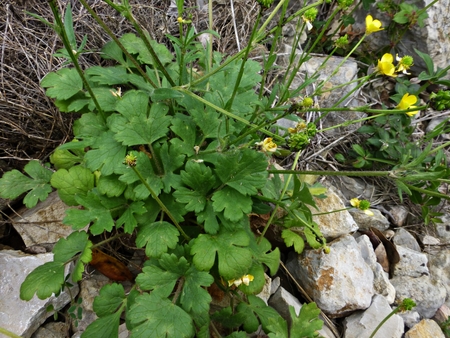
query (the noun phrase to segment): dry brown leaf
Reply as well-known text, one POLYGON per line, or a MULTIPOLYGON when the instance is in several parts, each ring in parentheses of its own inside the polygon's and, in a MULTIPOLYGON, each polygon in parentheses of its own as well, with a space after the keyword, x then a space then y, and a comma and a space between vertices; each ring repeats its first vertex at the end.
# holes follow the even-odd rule
POLYGON ((92 249, 92 259, 89 264, 101 273, 112 280, 117 281, 123 281, 128 280, 133 281, 134 277, 126 265, 114 257, 104 253, 98 249, 92 249))

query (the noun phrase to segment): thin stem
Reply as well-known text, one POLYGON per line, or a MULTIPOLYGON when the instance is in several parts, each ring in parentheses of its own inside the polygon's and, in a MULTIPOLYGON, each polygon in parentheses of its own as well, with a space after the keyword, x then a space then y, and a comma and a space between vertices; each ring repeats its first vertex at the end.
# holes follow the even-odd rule
POLYGON ((178 283, 178 285, 173 297, 172 302, 172 304, 176 304, 176 300, 177 301, 180 294, 182 292, 185 281, 184 275, 183 277, 181 277, 178 283))
MULTIPOLYGON (((158 87, 149 77, 136 60, 126 49, 120 41, 97 14, 93 10, 85 0, 80 0, 80 1, 84 7, 102 28, 111 38, 118 46, 127 57, 133 64, 142 77, 152 86, 157 89, 158 87)), ((108 2, 109 5, 116 9, 113 3, 108 2)), ((109 0, 104 0, 107 1, 109 0)))
POLYGON ((106 120, 106 117, 91 87, 85 77, 84 73, 79 64, 76 56, 75 56, 70 44, 65 27, 60 17, 58 9, 55 0, 50 0, 49 4, 53 13, 58 27, 57 32, 61 38, 65 48, 79 75, 82 80, 84 86, 87 90, 93 101, 101 117, 106 120))
POLYGON ((16 334, 12 332, 7 330, 7 329, 0 327, 0 333, 1 333, 9 337, 14 338, 21 338, 21 336, 17 335, 16 334))
MULTIPOLYGON (((278 203, 275 206, 274 210, 272 211, 271 215, 264 228, 259 238, 258 239, 258 243, 260 242, 265 235, 275 216, 279 207, 279 204, 283 198, 288 188, 291 178, 292 180, 292 175, 289 175, 285 181, 285 183, 282 191, 278 199, 278 203)), ((301 154, 301 150, 297 152, 292 165, 292 168, 296 168, 297 164, 301 154)))
POLYGON ((390 177, 393 173, 390 171, 330 171, 310 170, 306 171, 298 170, 266 170, 271 174, 291 174, 310 175, 333 176, 353 176, 360 177, 364 176, 383 177, 390 177))
POLYGON ((169 210, 159 198, 144 178, 138 170, 133 166, 130 166, 150 193, 152 197, 158 204, 163 211, 163 212, 167 214, 178 230, 186 240, 190 240, 190 238, 183 230, 177 221, 169 210))
POLYGON ((390 319, 393 315, 400 311, 400 307, 398 307, 395 309, 382 320, 375 329, 369 337, 369 338, 373 338, 378 331, 386 321, 390 319))

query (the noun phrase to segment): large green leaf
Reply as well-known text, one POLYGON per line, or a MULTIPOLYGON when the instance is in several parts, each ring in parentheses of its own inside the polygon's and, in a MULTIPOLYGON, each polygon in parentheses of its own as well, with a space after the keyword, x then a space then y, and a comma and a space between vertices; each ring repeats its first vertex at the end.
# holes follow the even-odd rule
POLYGON ((131 308, 128 314, 131 324, 136 325, 132 330, 132 337, 137 338, 159 338, 163 337, 170 338, 187 338, 194 337, 195 333, 194 325, 192 319, 189 314, 166 298, 162 298, 155 293, 149 294, 145 293, 136 298, 136 302, 131 308))
POLYGON ((17 170, 13 170, 5 173, 0 179, 0 197, 4 198, 13 199, 19 196, 25 192, 29 191, 24 199, 24 203, 28 208, 32 208, 37 204, 39 200, 44 201, 52 190, 51 186, 49 184, 53 172, 40 165, 39 161, 30 161, 24 168, 24 170, 30 177, 24 175, 17 170))
POLYGON ((41 87, 47 88, 46 95, 52 98, 55 98, 59 100, 64 100, 68 99, 72 97, 78 93, 83 89, 83 85, 82 80, 75 68, 63 68, 56 72, 52 72, 46 75, 41 82, 41 87))
POLYGON ((191 249, 191 253, 193 256, 193 264, 201 271, 209 271, 215 263, 217 253, 219 274, 226 280, 237 279, 246 274, 252 263, 252 256, 251 251, 248 247, 249 243, 249 238, 246 232, 242 230, 233 232, 229 232, 222 230, 216 235, 200 234, 193 242, 191 249))
POLYGON ((148 103, 149 99, 148 94, 141 91, 128 91, 118 103, 116 109, 122 115, 114 114, 108 118, 108 123, 112 131, 116 133, 115 139, 124 145, 129 146, 144 144, 150 144, 168 134, 171 117, 167 115, 168 109, 167 105, 160 103, 153 103, 148 114, 147 113, 149 107, 148 103))

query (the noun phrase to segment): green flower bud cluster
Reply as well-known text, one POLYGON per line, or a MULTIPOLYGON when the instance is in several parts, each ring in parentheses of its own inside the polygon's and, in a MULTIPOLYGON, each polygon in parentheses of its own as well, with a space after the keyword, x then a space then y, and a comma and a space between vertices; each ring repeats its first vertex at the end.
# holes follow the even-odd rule
POLYGON ((315 20, 318 13, 318 9, 316 7, 312 7, 314 8, 311 8, 306 11, 305 12, 303 16, 305 19, 311 22, 313 22, 315 20))
POLYGON ((344 48, 349 45, 348 36, 346 33, 345 35, 338 38, 335 42, 335 46, 338 48, 344 48))
POLYGON ((444 91, 445 90, 440 90, 439 92, 430 94, 430 98, 433 103, 433 107, 437 110, 442 110, 449 109, 450 107, 450 90, 444 91))
POLYGON ((345 10, 346 9, 350 7, 353 3, 355 1, 351 0, 339 0, 337 1, 340 8, 345 10))
POLYGON ((295 151, 299 151, 309 144, 312 138, 316 135, 317 131, 315 124, 311 122, 307 124, 301 119, 297 124, 296 128, 289 128, 288 130, 290 134, 289 138, 287 142, 290 148, 295 151))
POLYGON ((257 0, 259 4, 263 7, 268 8, 271 6, 274 1, 275 0, 257 0))

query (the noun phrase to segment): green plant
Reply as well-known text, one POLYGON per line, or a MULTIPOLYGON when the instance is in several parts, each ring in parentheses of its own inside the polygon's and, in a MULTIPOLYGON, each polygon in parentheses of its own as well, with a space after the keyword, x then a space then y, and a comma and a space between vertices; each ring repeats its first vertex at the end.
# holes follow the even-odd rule
MULTIPOLYGON (((128 1, 107 3, 131 22, 138 34, 129 33, 117 38, 84 0, 79 0, 113 40, 104 45, 100 54, 112 65, 91 67, 83 71, 78 62, 82 49, 74 51, 73 30, 67 9, 63 23, 54 1, 50 1, 56 22, 51 25, 59 34, 74 68, 64 68, 48 74, 40 83, 61 111, 81 113, 73 128, 74 139, 58 148, 50 157, 51 165, 30 161, 24 168, 25 175, 16 170, 6 173, 0 180, 0 193, 3 198, 15 198, 25 193, 24 203, 29 207, 46 198, 54 187, 66 205, 79 207, 68 210, 63 222, 76 231, 55 244, 53 261, 34 269, 21 286, 21 299, 30 300, 35 294, 42 300, 68 286, 64 271, 69 261, 76 264, 70 276, 75 283, 81 280, 85 265, 91 261, 93 249, 119 237, 134 234, 136 247, 144 249, 147 257, 131 291, 126 295, 122 285, 114 283, 103 287, 93 305, 99 318, 87 328, 82 337, 116 337, 120 319, 125 311, 127 327, 133 335, 151 337, 208 337, 210 331, 219 336, 216 323, 227 329, 230 337, 244 337, 261 326, 272 337, 314 337, 323 324, 318 318, 320 311, 314 303, 304 305, 298 317, 291 308, 292 325, 289 329, 281 316, 254 295, 261 291, 265 282, 264 273, 276 274, 281 254, 265 237, 268 227, 276 224, 282 228, 282 239, 298 253, 304 251, 305 241, 314 249, 330 251, 309 207, 315 207, 314 197, 323 198, 325 189, 319 185, 312 186, 302 181, 298 174, 317 174, 313 171, 296 171, 301 152, 317 131, 314 123, 300 122, 288 140, 272 132, 272 125, 282 117, 295 118, 310 111, 349 111, 346 107, 318 108, 307 98, 300 104, 288 104, 318 78, 316 73, 297 88, 291 89, 294 74, 309 57, 308 52, 297 59, 293 50, 285 78, 265 97, 264 85, 276 59, 274 46, 262 65, 247 58, 251 49, 272 34, 279 36, 283 25, 303 15, 323 1, 308 5, 286 19, 287 1, 281 0, 261 26, 263 7, 259 14, 247 47, 237 54, 227 57, 197 42, 197 34, 188 19, 183 19, 183 1, 177 1, 180 36, 169 36, 174 55, 163 45, 156 42, 136 23, 128 1), (283 146, 287 152, 296 152, 291 170, 278 171, 270 164, 271 156, 283 146), (206 289, 213 286, 230 299, 229 306, 211 314, 212 295, 206 289), (250 213, 271 215, 260 233, 251 229, 249 218, 250 213), (278 10, 282 13, 278 24, 270 30, 265 29, 278 10), (103 235, 108 238, 95 244, 91 236, 103 235), (88 224, 88 231, 81 231, 88 224)), ((390 176, 405 191, 427 189, 420 186, 412 186, 410 181, 422 183, 449 175, 444 169, 432 175, 421 167, 422 160, 436 149, 427 148, 416 160, 410 153, 397 157, 399 164, 390 170, 371 172, 317 172, 328 175, 390 176)), ((370 18, 366 36, 380 30, 381 22, 370 18)), ((360 111, 378 113, 367 120, 390 114, 390 110, 379 112, 363 106, 360 111)), ((75 304, 68 312, 76 321, 80 313, 75 304)), ((358 80, 362 87, 369 76, 358 80)), ((262 7, 271 5, 265 0, 262 7)), ((316 92, 322 91, 322 82, 316 92)))

